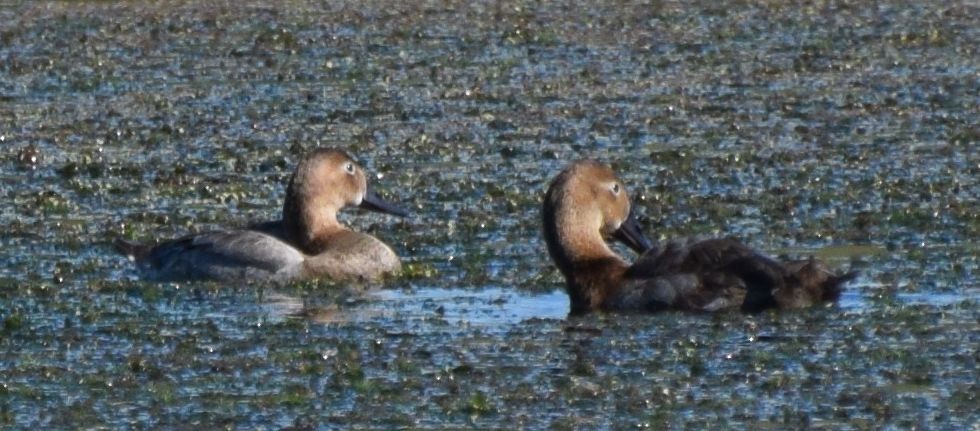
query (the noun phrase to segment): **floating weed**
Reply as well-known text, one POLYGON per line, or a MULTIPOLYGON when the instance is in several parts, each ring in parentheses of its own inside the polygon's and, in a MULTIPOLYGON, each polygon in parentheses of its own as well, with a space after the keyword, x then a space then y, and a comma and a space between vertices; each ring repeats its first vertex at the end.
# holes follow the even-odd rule
POLYGON ((466 399, 465 403, 461 406, 460 411, 472 415, 483 415, 495 412, 495 408, 490 398, 484 393, 480 391, 476 391, 466 399))
POLYGON ((18 332, 26 326, 29 321, 27 316, 23 313, 18 311, 7 314, 3 319, 3 332, 8 335, 18 332))
POLYGON ((277 406, 303 406, 311 403, 315 395, 313 391, 305 385, 292 384, 286 385, 274 395, 269 397, 266 403, 268 407, 277 406))
POLYGON ((352 387, 355 391, 363 395, 370 396, 375 394, 383 387, 372 379, 364 378, 361 376, 358 378, 351 378, 352 387))
POLYGON ((425 279, 430 279, 435 277, 438 275, 438 271, 433 264, 426 262, 408 262, 403 265, 399 278, 404 278, 412 280, 425 279))
POLYGON ((46 215, 66 215, 71 213, 75 207, 71 201, 55 191, 50 190, 38 193, 34 197, 33 205, 29 207, 37 210, 46 215))
POLYGON ((977 216, 975 99, 971 98, 976 16, 956 0, 937 13, 926 4, 879 3, 872 13, 858 4, 775 5, 731 4, 581 4, 572 9, 519 1, 403 11, 368 2, 355 9, 314 7, 208 8, 192 2, 173 5, 70 3, 5 9, 0 69, 13 83, 0 94, 0 189, 9 203, 0 210, 0 296, 12 329, 0 326, 5 380, 0 388, 0 423, 9 428, 257 428, 549 428, 967 428, 975 422, 975 357, 968 331, 974 328, 977 216), (799 313, 586 317, 569 331, 560 279, 540 241, 540 194, 566 162, 583 156, 609 160, 623 177, 650 236, 663 239, 698 233, 738 236, 771 253, 860 261, 861 279, 849 286, 841 305, 799 313), (393 297, 362 294, 373 286, 336 283, 243 286, 133 282, 131 264, 110 253, 108 241, 120 237, 149 242, 276 217, 289 171, 299 153, 320 145, 342 146, 358 156, 391 198, 415 209, 418 217, 397 222, 347 211, 348 222, 393 244, 406 259, 402 277, 380 285, 401 292, 393 297), (273 293, 292 297, 303 311, 281 315, 266 305, 273 293), (355 317, 317 321, 316 308, 355 317), (426 291, 465 291, 420 301, 426 291))

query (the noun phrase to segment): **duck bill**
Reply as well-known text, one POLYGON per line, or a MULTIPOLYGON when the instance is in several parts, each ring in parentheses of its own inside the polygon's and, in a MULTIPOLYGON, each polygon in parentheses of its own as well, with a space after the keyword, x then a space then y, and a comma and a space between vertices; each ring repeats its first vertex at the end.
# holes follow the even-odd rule
POLYGON ((613 237, 638 253, 642 254, 653 247, 649 240, 644 235, 639 224, 633 215, 632 209, 626 220, 621 224, 619 229, 613 233, 613 237))
POLYGON ((395 205, 384 200, 379 196, 369 187, 363 197, 359 207, 367 210, 389 214, 401 217, 409 217, 409 212, 396 206, 395 205))

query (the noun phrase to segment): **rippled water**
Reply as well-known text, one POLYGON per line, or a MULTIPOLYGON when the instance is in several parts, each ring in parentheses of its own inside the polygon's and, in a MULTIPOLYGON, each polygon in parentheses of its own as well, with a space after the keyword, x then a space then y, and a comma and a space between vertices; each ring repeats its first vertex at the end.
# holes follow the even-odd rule
POLYGON ((980 9, 970 1, 891 2, 755 4, 700 2, 598 5, 584 2, 356 2, 216 3, 180 2, 0 3, 0 376, 0 428, 161 428, 200 429, 493 428, 568 429, 681 428, 968 429, 979 424, 976 345, 980 345, 978 257, 980 177, 980 9), (567 316, 568 302, 539 235, 539 205, 545 186, 568 160, 595 156, 613 164, 629 186, 651 238, 699 234, 733 235, 775 255, 816 255, 838 268, 862 271, 836 306, 754 316, 684 314, 567 316), (302 153, 318 145, 341 146, 358 157, 386 198, 412 208, 418 217, 404 220, 350 210, 344 220, 391 243, 409 267, 407 275, 371 289, 321 282, 284 286, 144 283, 109 244, 117 236, 146 241, 277 217, 288 174, 302 153))

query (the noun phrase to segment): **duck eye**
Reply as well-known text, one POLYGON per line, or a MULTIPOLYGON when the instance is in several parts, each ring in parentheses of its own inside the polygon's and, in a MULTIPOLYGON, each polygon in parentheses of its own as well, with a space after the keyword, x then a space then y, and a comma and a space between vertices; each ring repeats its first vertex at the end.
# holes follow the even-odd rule
POLYGON ((621 186, 617 183, 615 183, 612 187, 611 191, 612 189, 613 194, 617 194, 618 195, 620 191, 621 186))
POLYGON ((348 162, 345 166, 345 170, 350 174, 353 174, 355 170, 355 168, 352 162, 348 162))

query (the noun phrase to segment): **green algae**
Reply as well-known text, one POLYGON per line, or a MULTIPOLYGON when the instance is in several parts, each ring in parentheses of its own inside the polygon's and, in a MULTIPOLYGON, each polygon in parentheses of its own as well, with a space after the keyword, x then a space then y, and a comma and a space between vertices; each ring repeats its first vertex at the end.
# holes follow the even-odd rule
POLYGON ((968 1, 786 4, 556 4, 536 2, 411 4, 363 3, 207 5, 190 2, 13 3, 0 9, 0 236, 0 423, 9 428, 527 428, 531 429, 718 428, 967 428, 980 421, 976 409, 978 176, 976 70, 977 10, 968 1), (568 317, 561 280, 539 238, 540 195, 568 159, 599 157, 614 164, 636 200, 641 221, 654 239, 696 234, 734 235, 774 255, 815 256, 862 274, 837 305, 787 313, 568 317), (375 287, 316 281, 285 286, 144 283, 136 280, 131 264, 111 250, 111 239, 155 240, 277 217, 291 168, 303 152, 317 145, 343 146, 359 158, 379 191, 417 213, 406 221, 349 210, 343 220, 390 243, 404 259, 403 275, 375 287))

